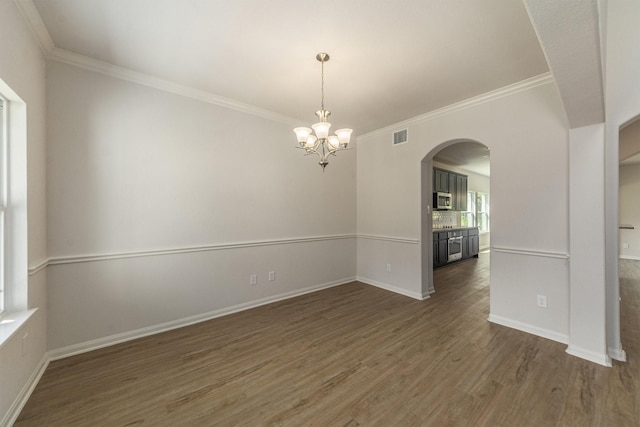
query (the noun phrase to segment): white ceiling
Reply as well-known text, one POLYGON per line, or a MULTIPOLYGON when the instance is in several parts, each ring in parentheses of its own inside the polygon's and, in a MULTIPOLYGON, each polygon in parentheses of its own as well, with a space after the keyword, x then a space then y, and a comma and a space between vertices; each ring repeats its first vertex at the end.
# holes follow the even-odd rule
POLYGON ((457 167, 485 176, 490 176, 490 153, 489 148, 480 143, 469 141, 462 141, 447 147, 441 150, 432 159, 438 162, 457 167))
POLYGON ((332 121, 336 127, 354 127, 354 134, 362 134, 546 72, 548 67, 522 1, 509 0, 323 0, 228 0, 33 0, 55 47, 257 107, 300 120, 302 124, 312 123, 320 103, 320 65, 314 58, 319 51, 327 51, 332 57, 325 67, 325 106, 332 111, 332 121))

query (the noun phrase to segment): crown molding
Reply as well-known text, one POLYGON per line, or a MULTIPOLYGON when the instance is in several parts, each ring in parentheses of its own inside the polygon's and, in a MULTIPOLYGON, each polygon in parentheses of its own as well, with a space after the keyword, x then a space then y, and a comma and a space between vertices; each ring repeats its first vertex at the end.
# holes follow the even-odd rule
MULTIPOLYGON (((55 46, 32 0, 13 0, 25 21, 35 36, 46 58, 52 60, 64 63, 112 77, 150 87, 167 92, 238 111, 289 125, 299 125, 299 120, 248 104, 216 95, 212 93, 112 64, 59 48, 55 46)), ((358 140, 377 134, 392 132, 400 128, 406 127, 469 108, 539 86, 554 82, 551 72, 547 72, 484 94, 390 125, 358 136, 358 140)))
POLYGON ((54 49, 54 44, 32 0, 14 0, 14 3, 21 14, 23 18, 34 35, 44 55, 54 49))
POLYGON ((381 134, 388 133, 443 116, 501 98, 515 94, 539 86, 555 82, 550 71, 522 81, 461 101, 439 109, 431 111, 379 129, 358 136, 358 141, 371 136, 381 134))
POLYGON ((183 85, 158 77, 95 59, 63 49, 55 47, 44 54, 47 59, 71 65, 108 76, 131 82, 200 101, 279 122, 289 125, 296 125, 299 120, 248 104, 213 94, 209 92, 183 85))
POLYGON ((39 13, 32 0, 13 0, 26 23, 34 35, 46 59, 64 63, 112 77, 150 87, 170 93, 178 95, 252 115, 293 126, 299 124, 299 120, 248 104, 227 98, 205 91, 123 67, 112 64, 56 47, 39 13))

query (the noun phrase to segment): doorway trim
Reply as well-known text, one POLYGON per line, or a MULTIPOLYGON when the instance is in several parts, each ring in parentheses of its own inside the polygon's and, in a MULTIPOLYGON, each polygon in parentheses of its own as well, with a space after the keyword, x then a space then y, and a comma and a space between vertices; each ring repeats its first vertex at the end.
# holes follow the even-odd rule
POLYGON ((472 142, 490 148, 490 146, 475 139, 469 138, 455 138, 443 142, 435 146, 425 155, 421 161, 421 195, 420 208, 421 230, 421 292, 424 298, 435 292, 433 281, 433 223, 432 219, 433 203, 433 157, 442 150, 450 146, 463 142, 472 142))

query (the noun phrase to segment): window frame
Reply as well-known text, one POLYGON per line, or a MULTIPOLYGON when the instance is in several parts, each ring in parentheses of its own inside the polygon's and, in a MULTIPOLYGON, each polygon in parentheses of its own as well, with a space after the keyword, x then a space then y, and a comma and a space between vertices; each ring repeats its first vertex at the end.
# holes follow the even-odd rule
POLYGON ((7 269, 6 248, 6 239, 8 234, 6 228, 8 175, 8 166, 7 159, 8 139, 9 101, 0 93, 0 318, 6 314, 7 310, 7 304, 6 273, 7 269))
POLYGON ((478 227, 480 233, 482 234, 490 232, 490 197, 489 193, 473 191, 468 189, 467 194, 467 211, 462 212, 468 227, 478 227), (480 220, 481 216, 487 219, 483 222, 486 227, 481 227, 480 220), (486 203, 481 203, 479 199, 482 196, 486 203), (487 208, 482 210, 481 211, 480 207, 487 208))

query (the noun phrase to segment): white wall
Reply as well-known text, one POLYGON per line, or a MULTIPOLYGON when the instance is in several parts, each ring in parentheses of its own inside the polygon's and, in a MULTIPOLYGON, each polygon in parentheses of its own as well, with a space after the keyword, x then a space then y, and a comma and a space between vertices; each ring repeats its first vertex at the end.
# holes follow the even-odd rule
MULTIPOLYGON (((443 114, 438 114, 408 123, 410 142, 397 146, 391 146, 392 127, 360 137, 358 141, 357 189, 358 193, 357 220, 358 235, 379 236, 379 240, 364 238, 358 239, 358 277, 362 280, 383 286, 401 288, 410 295, 423 293, 421 258, 421 246, 412 242, 421 240, 421 218, 427 207, 421 205, 421 163, 423 158, 444 148, 441 144, 461 139, 470 139, 487 145, 491 150, 492 241, 491 268, 491 320, 566 342, 568 332, 568 194, 568 134, 566 120, 561 103, 553 83, 540 85, 443 114), (535 306, 538 293, 549 297, 549 308, 544 310, 535 306), (380 244, 382 238, 392 239, 394 244, 403 248, 389 251, 380 244), (388 273, 382 267, 388 263, 404 267, 388 273)), ((430 254, 431 241, 423 241, 424 249, 430 254)))
POLYGON ((566 352, 610 367, 611 362, 606 345, 606 321, 605 264, 605 232, 602 226, 605 222, 604 190, 605 172, 603 159, 605 143, 603 123, 570 130, 570 251, 571 255, 570 278, 570 309, 569 313, 570 331, 570 344, 566 352))
MULTIPOLYGON (((26 146, 13 146, 14 154, 26 155, 27 180, 27 200, 19 200, 20 209, 28 208, 26 215, 28 230, 28 265, 33 268, 46 261, 45 147, 45 75, 44 62, 39 47, 12 0, 0 0, 0 79, 26 106, 26 146)), ((17 411, 34 379, 42 367, 46 346, 46 308, 47 304, 46 281, 46 271, 33 269, 26 285, 26 297, 19 296, 21 309, 38 308, 35 314, 7 341, 0 346, 0 426, 17 415, 17 411), (22 341, 26 334, 26 355, 22 351, 22 341)), ((27 278, 26 261, 19 272, 20 277, 27 278)), ((21 246, 25 247, 24 236, 21 236, 21 246)), ((25 140, 18 140, 19 144, 23 144, 25 140)))
POLYGON ((355 277, 355 150, 339 153, 323 173, 315 157, 305 157, 296 147, 291 123, 280 123, 50 60, 48 64, 48 139, 49 271, 49 347, 59 354, 107 344, 119 340, 305 291, 350 280, 355 277), (258 286, 249 286, 249 275, 258 274, 258 286), (267 282, 268 271, 276 272, 276 281, 267 282))
POLYGON ((620 229, 620 258, 640 260, 640 164, 620 165, 619 183, 620 213, 619 220, 620 224, 627 224, 635 226, 633 230, 625 229, 620 229), (624 246, 625 243, 629 245, 626 249, 624 246))
POLYGON ((637 24, 640 13, 640 2, 633 0, 610 0, 606 2, 605 38, 606 68, 605 74, 606 86, 606 145, 605 149, 606 171, 605 203, 606 209, 606 261, 607 315, 607 339, 609 351, 613 358, 623 359, 624 355, 620 337, 620 326, 618 264, 619 232, 618 228, 619 190, 619 137, 620 127, 640 115, 640 48, 640 28, 637 24))

